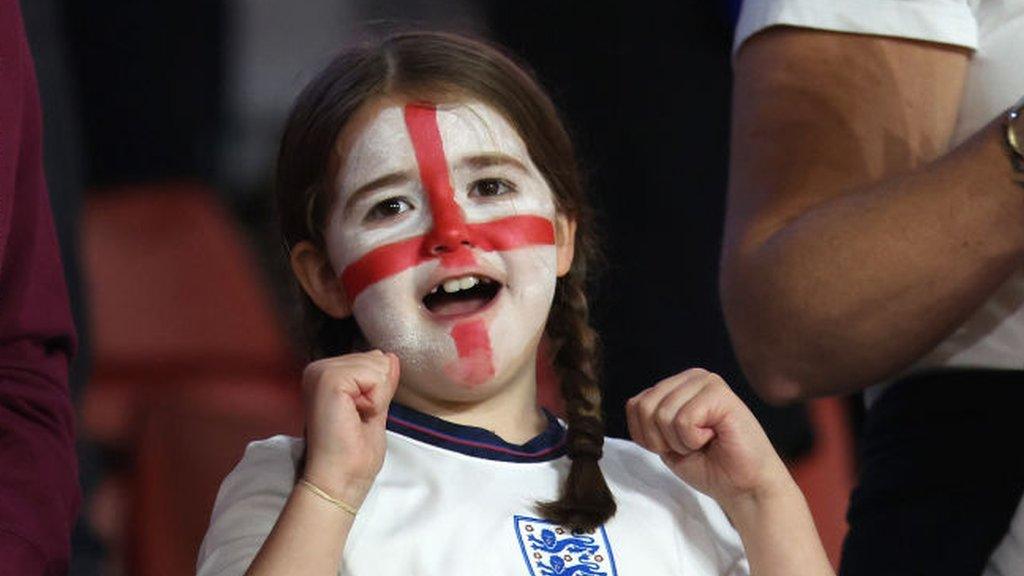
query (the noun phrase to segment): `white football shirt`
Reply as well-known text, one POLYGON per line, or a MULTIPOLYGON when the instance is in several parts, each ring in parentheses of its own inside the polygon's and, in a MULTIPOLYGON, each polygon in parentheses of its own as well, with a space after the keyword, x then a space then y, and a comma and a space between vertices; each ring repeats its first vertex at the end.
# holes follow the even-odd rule
MULTIPOLYGON (((358 514, 345 547, 340 572, 348 576, 468 575, 517 576, 667 574, 740 576, 750 572, 739 538, 716 502, 678 480, 657 457, 628 441, 607 439, 601 466, 618 504, 618 513, 599 530, 577 534, 541 519, 534 509, 536 501, 554 499, 569 466, 563 425, 549 415, 548 429, 525 445, 511 445, 484 429, 454 424, 393 404, 389 415, 386 461, 358 514)), ((278 436, 249 444, 241 461, 222 484, 198 561, 199 576, 243 575, 269 533, 294 486, 296 466, 304 447, 302 439, 278 436)))

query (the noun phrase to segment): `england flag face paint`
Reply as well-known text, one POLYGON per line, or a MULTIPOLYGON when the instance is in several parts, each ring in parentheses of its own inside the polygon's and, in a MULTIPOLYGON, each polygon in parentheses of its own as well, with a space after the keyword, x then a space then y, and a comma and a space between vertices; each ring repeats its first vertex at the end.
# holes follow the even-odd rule
POLYGON ((341 281, 358 324, 371 345, 397 353, 402 361, 403 382, 451 400, 471 399, 489 384, 532 370, 537 345, 552 301, 556 279, 555 221, 558 217, 550 188, 530 158, 523 141, 509 122, 486 104, 471 102, 437 105, 425 103, 383 105, 370 109, 361 130, 341 145, 342 165, 337 182, 339 194, 326 228, 327 254, 341 281))

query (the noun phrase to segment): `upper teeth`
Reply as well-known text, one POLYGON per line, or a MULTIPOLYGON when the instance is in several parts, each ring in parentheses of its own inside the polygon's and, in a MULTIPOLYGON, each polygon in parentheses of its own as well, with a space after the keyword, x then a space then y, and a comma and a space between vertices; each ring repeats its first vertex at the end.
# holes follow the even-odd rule
MULTIPOLYGON (((475 276, 465 276, 463 277, 450 279, 442 283, 441 288, 447 293, 454 293, 463 290, 469 289, 477 285, 483 280, 475 276)), ((436 291, 437 287, 433 290, 436 291)))

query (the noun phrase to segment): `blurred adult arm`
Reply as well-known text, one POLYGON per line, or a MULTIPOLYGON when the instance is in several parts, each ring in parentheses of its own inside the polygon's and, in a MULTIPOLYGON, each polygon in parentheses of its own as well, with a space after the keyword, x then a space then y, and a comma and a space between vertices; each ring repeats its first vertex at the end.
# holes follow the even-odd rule
POLYGON ((896 374, 930 350, 970 316, 1021 264, 1024 251, 1024 189, 1013 182, 999 117, 955 149, 949 148, 970 53, 960 48, 910 40, 774 26, 750 38, 736 54, 729 196, 720 284, 726 317, 737 353, 755 388, 770 401, 785 402, 804 397, 853 391, 896 374))
POLYGON ((67 389, 67 366, 76 342, 42 168, 40 110, 33 68, 17 0, 0 0, 0 575, 67 574, 70 554, 70 531, 80 501, 73 438, 73 412, 67 389))

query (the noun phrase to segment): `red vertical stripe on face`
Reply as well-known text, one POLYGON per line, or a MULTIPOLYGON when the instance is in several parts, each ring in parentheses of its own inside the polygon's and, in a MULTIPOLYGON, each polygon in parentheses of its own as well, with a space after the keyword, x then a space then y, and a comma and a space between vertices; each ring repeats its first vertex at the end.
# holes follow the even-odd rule
POLYGON ((452 376, 456 381, 472 386, 479 385, 494 376, 495 370, 493 363, 491 345, 486 324, 481 320, 474 320, 458 324, 452 328, 451 335, 455 343, 459 359, 458 363, 452 367, 452 376))
POLYGON ((427 241, 424 248, 432 254, 440 256, 444 266, 466 266, 476 263, 468 249, 471 239, 462 211, 456 201, 450 178, 449 169, 437 120, 436 108, 432 104, 414 103, 404 106, 405 123, 414 149, 421 181, 426 191, 433 218, 433 227, 427 235, 427 241))

